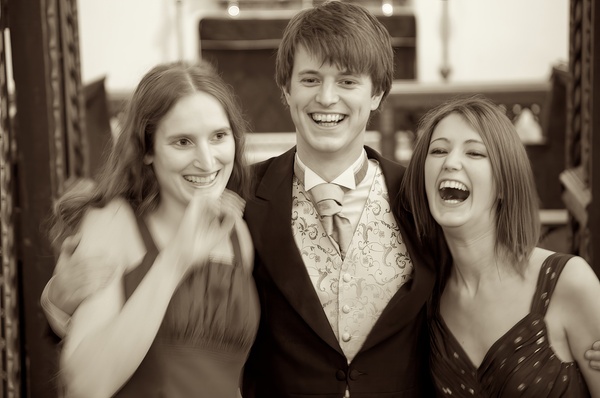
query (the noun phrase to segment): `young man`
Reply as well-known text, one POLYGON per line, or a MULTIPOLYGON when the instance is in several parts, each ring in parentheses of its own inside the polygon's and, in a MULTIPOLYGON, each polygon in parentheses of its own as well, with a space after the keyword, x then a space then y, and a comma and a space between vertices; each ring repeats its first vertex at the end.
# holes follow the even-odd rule
POLYGON ((429 393, 428 348, 425 304, 432 291, 434 280, 433 265, 416 246, 408 216, 400 213, 396 198, 404 168, 380 157, 379 153, 363 146, 368 119, 388 94, 393 78, 393 51, 388 30, 362 6, 333 1, 298 13, 287 25, 277 55, 276 76, 296 128, 297 146, 286 153, 255 166, 256 186, 253 199, 248 201, 245 215, 255 243, 255 279, 261 301, 262 317, 257 339, 246 366, 243 389, 244 397, 425 397, 429 393), (349 233, 339 231, 339 215, 329 216, 321 210, 318 195, 319 186, 330 181, 342 186, 337 201, 349 233))

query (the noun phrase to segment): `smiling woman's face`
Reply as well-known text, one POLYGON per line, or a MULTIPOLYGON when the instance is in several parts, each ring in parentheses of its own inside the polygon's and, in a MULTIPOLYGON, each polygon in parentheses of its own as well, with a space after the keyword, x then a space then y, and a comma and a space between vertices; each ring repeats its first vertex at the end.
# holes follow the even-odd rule
POLYGON ((434 218, 444 229, 483 222, 489 226, 493 226, 493 208, 496 197, 496 191, 494 186, 491 163, 489 159, 487 150, 479 134, 459 114, 450 114, 440 121, 432 134, 424 167, 426 192, 430 210, 434 218))
POLYGON ((146 162, 151 163, 160 187, 161 206, 171 203, 186 206, 196 190, 203 190, 206 194, 216 198, 224 191, 233 170, 235 151, 235 143, 229 120, 223 107, 214 97, 203 92, 196 92, 180 99, 159 123, 156 131, 153 154, 146 157, 146 162))

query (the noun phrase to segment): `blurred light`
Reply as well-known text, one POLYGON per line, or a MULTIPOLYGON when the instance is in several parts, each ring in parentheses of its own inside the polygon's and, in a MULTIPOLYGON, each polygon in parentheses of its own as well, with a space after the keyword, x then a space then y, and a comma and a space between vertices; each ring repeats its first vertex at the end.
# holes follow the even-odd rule
POLYGON ((384 0, 381 7, 382 11, 385 16, 389 16, 393 15, 394 8, 393 7, 393 6, 389 0, 384 0))
POLYGON ((237 2, 229 2, 227 11, 230 16, 235 17, 239 15, 240 11, 240 10, 239 6, 237 2))

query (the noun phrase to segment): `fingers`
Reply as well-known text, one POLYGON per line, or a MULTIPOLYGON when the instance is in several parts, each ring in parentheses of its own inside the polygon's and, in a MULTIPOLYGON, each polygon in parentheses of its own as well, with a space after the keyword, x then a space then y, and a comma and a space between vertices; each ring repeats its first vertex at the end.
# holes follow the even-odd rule
POLYGON ((226 208, 230 210, 234 210, 240 214, 240 217, 243 213, 245 205, 245 201, 238 195, 232 191, 226 189, 221 196, 221 200, 220 200, 222 208, 226 208))
POLYGON ((219 221, 220 221, 219 225, 213 226, 219 234, 222 239, 233 229, 237 219, 242 218, 245 201, 235 193, 229 190, 225 190, 220 198, 219 221))
POLYGON ((218 219, 218 223, 213 224, 213 231, 219 238, 216 244, 226 237, 234 227, 236 221, 240 216, 238 212, 230 210, 228 211, 223 211, 220 218, 218 219))
POLYGON ((213 208, 217 205, 205 195, 200 190, 196 190, 187 206, 184 216, 178 229, 174 244, 180 246, 190 245, 196 240, 199 233, 201 234, 208 229, 212 219, 216 218, 216 212, 213 208))
POLYGON ((72 255, 81 241, 81 233, 77 233, 77 234, 67 237, 63 242, 60 251, 62 257, 63 253, 65 255, 72 255))
POLYGON ((600 358, 600 355, 593 355, 599 353, 596 351, 587 351, 585 355, 585 358, 589 360, 589 365, 592 369, 600 371, 600 359, 591 359, 594 358, 600 358))
POLYGON ((596 370, 600 370, 600 340, 593 343, 592 348, 591 350, 586 351, 585 355, 585 359, 589 360, 590 367, 596 370))
POLYGON ((65 269, 72 269, 76 262, 71 260, 73 255, 81 240, 81 233, 76 234, 68 237, 63 241, 57 262, 54 272, 55 274, 61 272, 65 269))
POLYGON ((188 204, 183 222, 185 223, 187 218, 187 220, 198 220, 202 211, 203 206, 206 202, 205 197, 200 191, 201 190, 196 190, 192 198, 188 204))
POLYGON ((594 348, 594 349, 586 351, 584 355, 585 359, 591 360, 594 361, 600 361, 600 351, 594 348))
POLYGON ((206 226, 210 224, 214 218, 218 217, 220 210, 221 200, 216 200, 200 190, 196 190, 196 191, 190 202, 186 211, 190 222, 192 222, 198 227, 206 226))
POLYGON ((118 267, 116 262, 103 257, 87 257, 83 258, 76 256, 63 257, 63 269, 57 272, 48 291, 50 301, 64 312, 68 314, 73 314, 75 310, 81 303, 85 299, 108 285, 117 274, 118 267))
POLYGON ((243 200, 232 192, 227 193, 217 200, 197 189, 188 204, 184 217, 174 238, 165 249, 166 255, 172 257, 185 275, 191 267, 199 266, 205 264, 211 253, 225 240, 234 226, 236 221, 242 214, 243 200))

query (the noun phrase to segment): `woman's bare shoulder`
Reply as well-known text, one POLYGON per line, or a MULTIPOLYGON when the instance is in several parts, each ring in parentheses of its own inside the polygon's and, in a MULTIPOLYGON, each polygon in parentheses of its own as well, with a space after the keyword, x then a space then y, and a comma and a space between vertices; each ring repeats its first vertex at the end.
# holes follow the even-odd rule
POLYGON ((585 259, 578 256, 574 256, 566 263, 557 282, 555 295, 557 300, 565 300, 577 306, 582 300, 587 301, 592 299, 596 302, 600 303, 600 282, 594 271, 585 259))

